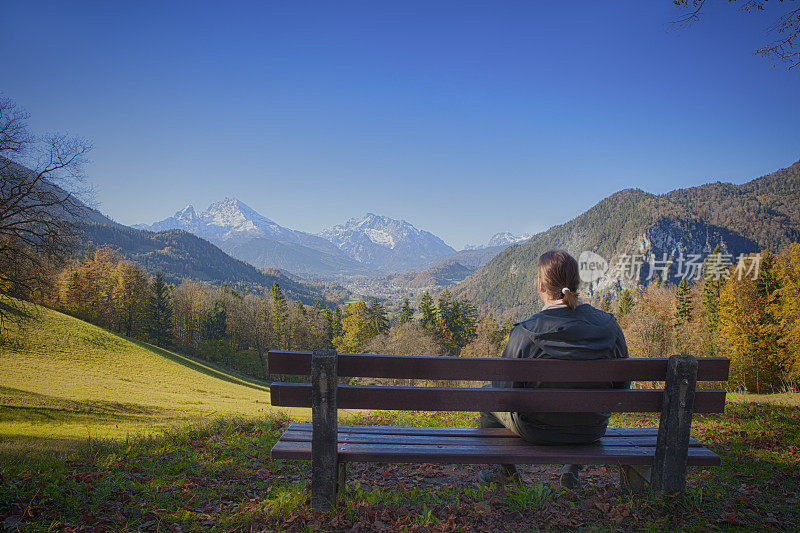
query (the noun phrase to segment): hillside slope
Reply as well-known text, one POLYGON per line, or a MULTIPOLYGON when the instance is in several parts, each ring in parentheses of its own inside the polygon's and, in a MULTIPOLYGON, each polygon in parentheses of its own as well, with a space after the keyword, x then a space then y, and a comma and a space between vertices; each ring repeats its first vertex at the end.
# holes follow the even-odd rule
MULTIPOLYGON (((577 258, 581 251, 590 250, 599 254, 610 263, 622 253, 661 256, 665 253, 674 260, 677 252, 688 254, 707 252, 719 243, 723 250, 733 254, 754 252, 766 248, 775 250, 791 242, 800 240, 800 161, 789 167, 740 185, 718 182, 656 195, 637 189, 624 190, 610 196, 574 219, 535 235, 529 241, 507 248, 480 270, 455 287, 455 294, 469 296, 483 312, 491 312, 501 317, 521 318, 539 308, 536 293, 536 270, 539 256, 547 250, 558 248, 565 249, 577 258)), ((625 280, 609 278, 602 287, 584 287, 584 290, 617 288, 625 285, 625 280)), ((648 274, 646 264, 642 274, 648 274)))
POLYGON ((75 437, 111 437, 155 431, 162 427, 201 417, 224 415, 260 415, 270 410, 269 391, 264 384, 144 343, 133 341, 72 317, 47 309, 39 309, 20 327, 11 323, 7 340, 0 349, 0 436, 75 437))

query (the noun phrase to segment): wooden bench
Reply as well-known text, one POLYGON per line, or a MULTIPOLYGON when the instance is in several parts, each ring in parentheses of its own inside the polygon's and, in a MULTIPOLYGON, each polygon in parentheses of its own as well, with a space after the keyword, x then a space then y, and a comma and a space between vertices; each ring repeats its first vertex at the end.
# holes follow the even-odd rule
POLYGON ((312 423, 292 423, 271 450, 272 459, 312 460, 312 507, 326 510, 335 502, 338 486, 344 487, 345 462, 440 463, 490 464, 494 463, 628 465, 652 466, 651 489, 658 494, 683 492, 687 466, 719 466, 721 458, 690 437, 691 414, 724 412, 725 390, 696 390, 696 381, 727 381, 730 361, 725 358, 697 358, 683 354, 661 359, 571 361, 535 359, 469 358, 339 354, 334 351, 301 352, 269 351, 268 358, 270 374, 310 375, 310 383, 274 382, 271 386, 271 402, 273 406, 312 407, 312 423), (617 412, 661 412, 659 429, 610 429, 598 443, 578 445, 541 446, 529 444, 506 429, 490 429, 338 425, 336 409, 365 409, 442 411, 617 412), (665 381, 665 389, 519 389, 340 385, 338 377, 359 377, 436 380, 579 382, 665 381))

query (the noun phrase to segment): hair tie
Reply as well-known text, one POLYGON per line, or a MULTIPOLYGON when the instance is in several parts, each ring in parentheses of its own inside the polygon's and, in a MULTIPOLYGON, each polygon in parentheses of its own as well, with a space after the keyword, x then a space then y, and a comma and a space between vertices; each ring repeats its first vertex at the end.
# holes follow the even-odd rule
POLYGON ((561 291, 563 295, 566 295, 566 292, 571 290, 567 287, 563 287, 561 291))

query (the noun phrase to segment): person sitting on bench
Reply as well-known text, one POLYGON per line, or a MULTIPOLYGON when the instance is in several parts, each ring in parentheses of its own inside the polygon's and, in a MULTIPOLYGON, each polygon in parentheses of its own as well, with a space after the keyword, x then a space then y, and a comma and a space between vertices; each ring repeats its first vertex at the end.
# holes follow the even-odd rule
MULTIPOLYGON (((538 292, 544 303, 543 309, 513 328, 502 354, 505 358, 541 358, 582 360, 628 358, 628 350, 623 333, 613 315, 593 307, 577 297, 580 280, 578 262, 565 251, 555 250, 544 254, 539 258, 538 279, 538 292)), ((481 412, 481 428, 506 427, 527 441, 539 445, 577 444, 595 442, 605 434, 609 418, 608 413, 547 413, 525 412, 481 412)), ((497 388, 629 388, 629 382, 552 383, 542 382, 493 382, 491 386, 497 388)), ((512 483, 520 480, 515 464, 507 464, 480 471, 478 480, 483 483, 512 483)), ((562 487, 580 489, 580 465, 563 465, 560 479, 562 487)))

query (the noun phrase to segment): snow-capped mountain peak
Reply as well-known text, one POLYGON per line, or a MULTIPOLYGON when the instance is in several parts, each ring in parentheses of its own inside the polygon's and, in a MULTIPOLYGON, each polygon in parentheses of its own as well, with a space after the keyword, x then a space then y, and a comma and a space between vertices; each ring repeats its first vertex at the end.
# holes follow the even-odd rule
POLYGON ((190 204, 184 208, 174 214, 173 218, 178 221, 183 221, 187 223, 197 223, 200 219, 195 210, 193 206, 190 204))
POLYGON ((205 211, 198 213, 191 204, 166 219, 156 222, 151 225, 137 225, 136 227, 153 231, 159 231, 175 229, 183 229, 204 238, 220 241, 233 239, 252 238, 267 236, 280 237, 290 241, 298 240, 293 231, 282 227, 273 221, 262 215, 236 198, 226 198, 221 201, 212 203, 205 211))
POLYGON ((433 234, 417 228, 408 222, 370 213, 363 216, 347 220, 345 224, 331 227, 322 231, 319 235, 325 238, 357 260, 380 269, 402 269, 418 266, 453 253, 453 249, 433 234))
POLYGON ((188 204, 183 209, 175 213, 175 218, 189 218, 189 217, 193 218, 197 216, 195 209, 192 204, 188 204))
POLYGON ((519 235, 512 234, 511 232, 500 232, 493 235, 486 244, 470 245, 465 246, 465 250, 477 250, 499 246, 507 246, 525 241, 531 238, 531 235, 526 233, 519 235))
POLYGON ((489 240, 488 243, 488 247, 514 244, 530 239, 531 235, 526 233, 520 235, 516 235, 509 232, 502 232, 494 234, 489 240))
POLYGON ((199 216, 210 230, 222 238, 227 238, 240 236, 259 237, 267 235, 280 236, 289 231, 256 211, 236 198, 226 198, 221 201, 213 203, 199 216))

